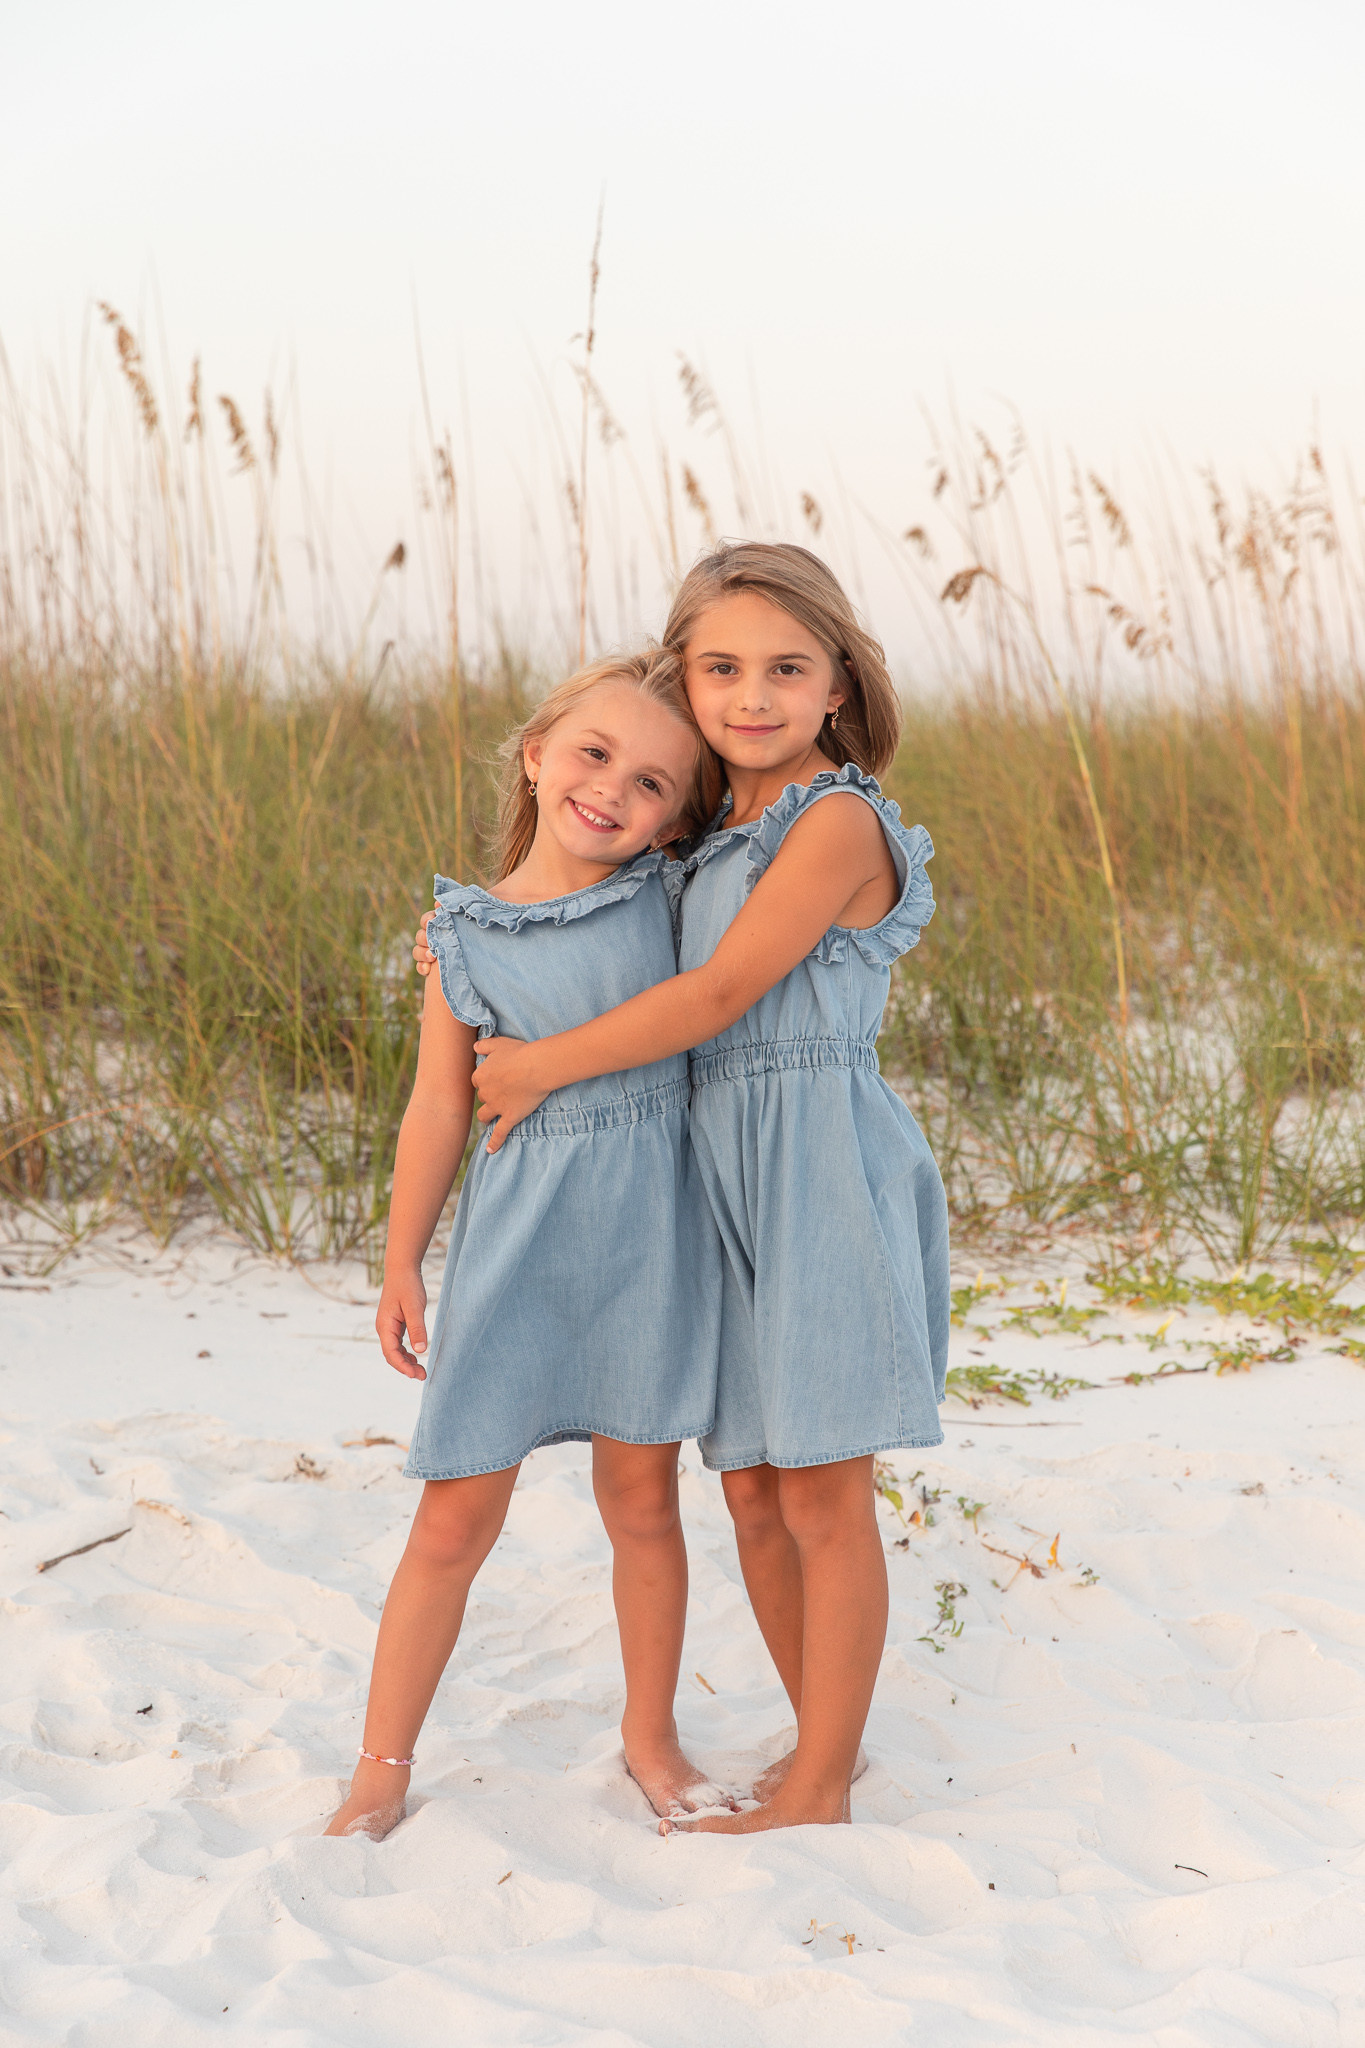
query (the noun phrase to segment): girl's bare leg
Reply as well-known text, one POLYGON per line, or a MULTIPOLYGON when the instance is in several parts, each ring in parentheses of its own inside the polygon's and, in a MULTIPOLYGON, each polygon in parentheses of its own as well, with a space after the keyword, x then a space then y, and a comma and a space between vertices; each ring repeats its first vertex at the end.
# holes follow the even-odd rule
POLYGON ((800 1716, 802 1687, 803 1589, 800 1551, 783 1517, 779 1488, 782 1473, 767 1464, 722 1474, 723 1491, 733 1520, 742 1575, 760 1629, 796 1716, 800 1716))
MULTIPOLYGON (((802 1633, 804 1597, 799 1550, 781 1515, 778 1468, 762 1465, 722 1475, 723 1488, 734 1521, 742 1575, 761 1630, 799 1723, 801 1700, 802 1633)), ((795 1755, 794 1748, 761 1772, 752 1786, 754 1799, 768 1801, 786 1779, 795 1755)), ((860 1748, 854 1770, 855 1781, 867 1767, 867 1757, 860 1748)))
MULTIPOLYGON (((755 1616, 798 1721, 800 1716, 803 1608, 804 1599, 799 1550, 781 1515, 778 1469, 765 1464, 722 1474, 723 1489, 734 1524, 741 1571, 755 1616)), ((791 1751, 760 1773, 752 1788, 754 1798, 765 1802, 785 1780, 794 1755, 791 1751)))
MULTIPOLYGON (((363 1747, 381 1757, 409 1757, 459 1633, 470 1585, 501 1530, 519 1466, 492 1474, 426 1483, 402 1559, 395 1574, 382 1614, 368 1701, 363 1747)), ((347 1798, 325 1829, 330 1836, 361 1832, 379 1840, 403 1819, 410 1770, 360 1759, 347 1798)))
POLYGON ((670 1816, 733 1801, 691 1764, 680 1749, 674 1711, 686 1616, 688 1568, 678 1503, 678 1444, 638 1447, 596 1435, 593 1440, 594 1493, 613 1549, 613 1586, 627 1693, 622 1729, 627 1768, 659 1815, 670 1816))
POLYGON ((836 1823, 850 1819, 849 1792, 885 1639, 888 1605, 885 1559, 875 1515, 870 1456, 776 1473, 782 1519, 799 1555, 804 1600, 798 1742, 784 1781, 756 1811, 694 1822, 706 1831, 745 1832, 806 1823, 836 1823))

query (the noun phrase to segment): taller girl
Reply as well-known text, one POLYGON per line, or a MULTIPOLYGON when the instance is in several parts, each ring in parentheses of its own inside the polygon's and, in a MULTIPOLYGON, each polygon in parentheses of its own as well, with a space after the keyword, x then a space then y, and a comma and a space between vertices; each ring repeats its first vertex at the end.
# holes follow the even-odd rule
POLYGON ((875 1046, 894 960, 916 943, 934 905, 924 866, 933 848, 922 826, 907 831, 874 778, 894 757, 900 712, 883 656, 827 567, 801 547, 748 544, 722 548, 696 565, 678 592, 663 637, 685 660, 687 693, 700 728, 728 771, 729 796, 713 828, 689 857, 679 975, 579 1028, 526 1046, 486 1039, 478 1083, 492 1148, 549 1093, 574 1081, 691 1050, 692 1141, 724 1243, 721 1364, 715 1426, 702 1445, 707 1464, 721 1472, 754 1613, 797 1714, 799 1739, 790 1761, 760 1781, 758 1810, 696 1823, 726 1832, 849 1818, 849 1791, 884 1641, 888 1590, 872 1486, 875 1452, 938 1444, 949 1320, 947 1212, 939 1171, 910 1111, 880 1077, 875 1046))

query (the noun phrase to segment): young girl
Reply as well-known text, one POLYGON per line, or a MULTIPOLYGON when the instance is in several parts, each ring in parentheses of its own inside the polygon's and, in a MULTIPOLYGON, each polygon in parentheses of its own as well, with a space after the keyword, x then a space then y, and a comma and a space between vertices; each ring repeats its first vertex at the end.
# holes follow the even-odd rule
POLYGON ((438 909, 429 930, 440 973, 427 984, 415 1085, 399 1138, 377 1332, 390 1365, 425 1384, 406 1473, 427 1482, 381 1618, 359 1769, 327 1832, 385 1834, 402 1818, 414 1743, 458 1634, 471 1581, 500 1533, 520 1462, 537 1445, 592 1439, 594 1489, 614 1550, 614 1590, 628 1693, 622 1730, 628 1767, 660 1815, 728 1801, 681 1755, 673 1715, 688 1577, 676 1499, 679 1442, 712 1428, 718 1339, 719 1249, 686 1143, 687 1067, 681 1056, 623 1062, 608 1076, 561 1089, 553 1105, 523 1120, 499 1158, 477 1149, 459 1198, 428 1365, 422 1259, 463 1155, 471 1121, 476 1040, 489 1032, 531 1038, 557 1033, 674 974, 674 919, 682 871, 652 845, 681 819, 693 828, 706 817, 706 755, 689 711, 677 658, 657 653, 588 667, 553 692, 508 744, 499 879, 490 890, 437 878, 438 909))
POLYGON ((900 715, 883 657, 827 567, 798 546, 724 546, 685 578, 665 629, 665 643, 683 656, 692 712, 729 776, 727 809, 687 863, 679 975, 576 1029, 522 1044, 486 1039, 475 1084, 495 1152, 548 1095, 585 1079, 691 1051, 692 1142, 724 1244, 721 1353, 715 1425, 702 1444, 707 1464, 721 1471, 752 1605, 799 1720, 796 1750, 758 1781, 758 1809, 695 1824, 728 1832, 849 1819, 849 1791, 886 1631, 885 1559, 874 1513, 873 1453, 939 1444, 949 1316, 947 1210, 938 1170, 912 1115, 879 1076, 875 1046, 894 959, 916 943, 934 904, 923 866, 933 849, 923 827, 907 831, 873 778, 894 756, 900 715))

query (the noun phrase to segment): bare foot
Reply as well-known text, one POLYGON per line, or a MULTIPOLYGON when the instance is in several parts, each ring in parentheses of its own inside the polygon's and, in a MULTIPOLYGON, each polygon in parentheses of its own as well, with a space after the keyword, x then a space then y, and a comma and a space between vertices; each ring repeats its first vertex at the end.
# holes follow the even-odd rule
POLYGON ((644 1793, 656 1814, 666 1819, 675 1818, 710 1807, 725 1806, 734 1812, 736 1803, 732 1795, 707 1778, 687 1758, 674 1738, 633 1746, 626 1751, 626 1771, 644 1793))
POLYGON ((846 1792, 841 1807, 795 1800, 785 1793, 778 1793, 766 1804, 751 1810, 727 1815, 710 1815, 687 1821, 669 1818, 661 1819, 659 1832, 664 1835, 676 1832, 696 1833, 745 1834, 807 1824, 821 1825, 851 1823, 851 1805, 846 1792))
POLYGON ((358 1765, 346 1800, 333 1816, 324 1832, 328 1837, 364 1834, 377 1841, 383 1839, 406 1817, 405 1797, 410 1777, 409 1768, 375 1763, 362 1758, 358 1765))
MULTIPOLYGON (((752 1797, 763 1805, 769 1802, 784 1784, 791 1768, 796 1753, 794 1748, 764 1770, 755 1781, 752 1790, 752 1797)), ((865 1751, 860 1745, 854 1765, 851 1782, 855 1782, 867 1771, 869 1760, 865 1751)))

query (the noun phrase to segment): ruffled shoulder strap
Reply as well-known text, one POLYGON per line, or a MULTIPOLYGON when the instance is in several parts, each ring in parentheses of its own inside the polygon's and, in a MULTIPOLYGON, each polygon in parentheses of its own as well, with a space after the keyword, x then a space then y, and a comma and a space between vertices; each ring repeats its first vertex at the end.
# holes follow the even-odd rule
POLYGON ((481 1037, 493 1035, 497 1028, 495 1016, 469 975, 461 937, 461 919, 455 910, 441 900, 444 892, 460 887, 438 875, 435 879, 438 905, 427 924, 427 943, 435 955, 443 994, 453 1017, 476 1029, 481 1037))
POLYGON ((661 855, 661 864, 657 871, 668 905, 676 945, 680 939, 682 906, 686 883, 690 871, 685 861, 661 855))
POLYGON ((711 821, 702 833, 683 843, 680 865, 686 880, 700 868, 705 866, 717 855, 739 841, 743 835, 742 829, 721 829, 725 818, 732 806, 732 799, 728 795, 711 821))
POLYGON ((837 771, 820 771, 809 785, 790 784, 750 827, 735 828, 747 836, 748 890, 769 866, 793 824, 823 798, 835 794, 855 794, 869 804, 878 814, 901 885, 897 902, 879 923, 864 930, 835 926, 816 949, 821 960, 838 961, 850 943, 872 966, 886 966, 916 945, 935 908, 932 888, 924 868, 935 849, 924 826, 904 827, 898 805, 884 796, 877 780, 850 762, 837 771))

